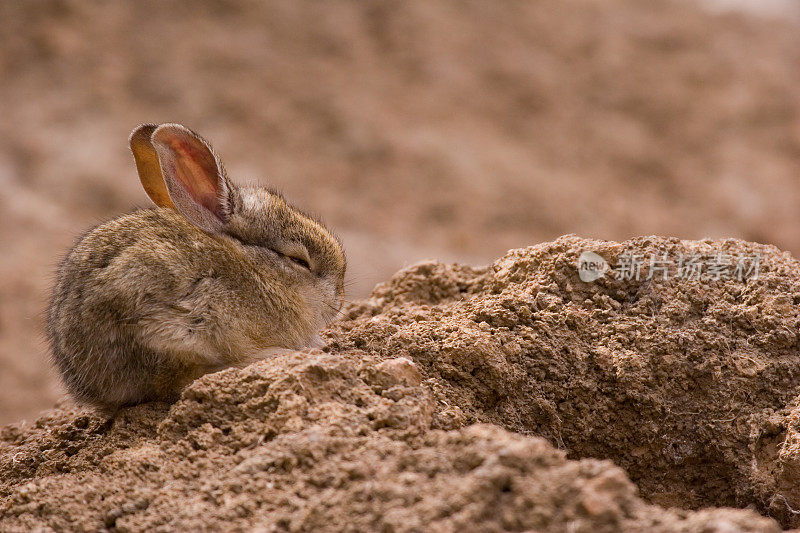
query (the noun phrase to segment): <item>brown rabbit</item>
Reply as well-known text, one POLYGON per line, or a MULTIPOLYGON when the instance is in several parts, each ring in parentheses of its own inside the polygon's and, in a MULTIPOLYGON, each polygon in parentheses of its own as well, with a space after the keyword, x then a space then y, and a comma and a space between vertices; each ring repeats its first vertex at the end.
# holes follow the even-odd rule
POLYGON ((342 305, 346 260, 340 241, 322 224, 287 204, 279 193, 260 187, 237 187, 230 182, 216 154, 201 137, 179 124, 145 125, 136 128, 129 139, 142 185, 158 208, 136 211, 93 228, 79 240, 60 265, 48 312, 48 334, 54 360, 70 393, 78 400, 109 408, 151 400, 174 400, 188 383, 201 375, 233 365, 243 365, 265 355, 264 350, 274 348, 298 349, 316 342, 319 329, 332 320, 342 305))

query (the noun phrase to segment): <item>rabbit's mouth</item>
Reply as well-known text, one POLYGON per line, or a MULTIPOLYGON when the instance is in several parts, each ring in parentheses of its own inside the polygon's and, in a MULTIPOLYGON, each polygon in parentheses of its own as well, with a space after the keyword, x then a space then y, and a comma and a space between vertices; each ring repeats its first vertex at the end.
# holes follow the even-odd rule
POLYGON ((344 316, 343 301, 341 298, 333 301, 327 300, 323 300, 323 306, 324 304, 323 312, 322 327, 326 327, 342 318, 344 316))
POLYGON ((325 344, 319 334, 315 334, 308 342, 306 347, 309 348, 322 348, 325 344))

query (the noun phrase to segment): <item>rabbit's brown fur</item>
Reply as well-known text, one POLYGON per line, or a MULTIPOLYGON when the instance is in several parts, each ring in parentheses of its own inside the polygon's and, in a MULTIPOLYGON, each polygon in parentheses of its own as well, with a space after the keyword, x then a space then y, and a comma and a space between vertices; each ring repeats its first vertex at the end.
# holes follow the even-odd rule
POLYGON ((235 187, 227 178, 219 160, 204 140, 180 125, 141 125, 130 138, 143 186, 160 207, 125 215, 92 229, 82 237, 61 263, 48 312, 48 332, 55 362, 69 391, 80 401, 111 407, 157 399, 172 400, 196 377, 228 366, 245 364, 263 355, 268 348, 300 348, 315 342, 319 330, 335 316, 342 304, 345 257, 340 242, 320 223, 288 205, 278 193, 259 187, 235 187))

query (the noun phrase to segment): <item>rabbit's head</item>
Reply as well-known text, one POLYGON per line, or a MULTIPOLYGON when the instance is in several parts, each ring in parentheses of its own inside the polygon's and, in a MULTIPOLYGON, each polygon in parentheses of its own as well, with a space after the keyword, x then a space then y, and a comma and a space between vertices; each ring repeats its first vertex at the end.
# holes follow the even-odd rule
POLYGON ((208 143, 195 133, 179 124, 146 125, 139 126, 131 135, 130 143, 143 187, 154 202, 160 207, 173 209, 192 224, 210 236, 224 241, 231 246, 241 259, 264 273, 265 291, 275 293, 273 303, 285 303, 286 308, 280 312, 306 321, 309 331, 323 326, 335 317, 343 303, 343 283, 346 266, 345 255, 340 241, 320 222, 289 205, 278 192, 257 186, 236 187, 229 179, 219 159, 208 143))

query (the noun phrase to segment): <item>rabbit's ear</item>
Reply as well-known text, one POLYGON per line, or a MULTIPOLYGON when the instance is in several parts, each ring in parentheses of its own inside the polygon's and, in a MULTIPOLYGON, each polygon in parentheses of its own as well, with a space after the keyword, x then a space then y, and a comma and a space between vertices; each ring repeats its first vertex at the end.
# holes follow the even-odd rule
POLYGON ((166 187, 177 211, 195 225, 208 232, 218 232, 229 219, 232 209, 232 199, 233 189, 219 160, 207 142, 190 130, 179 124, 164 124, 157 127, 151 134, 151 142, 157 154, 166 187))
POLYGON ((151 142, 151 135, 158 125, 152 124, 142 124, 133 131, 129 138, 129 144, 134 157, 138 173, 143 187, 150 198, 159 207, 175 208, 167 189, 164 179, 162 175, 157 153, 151 142))

